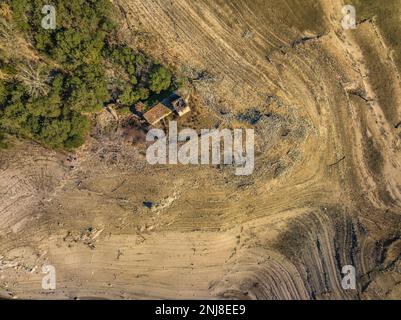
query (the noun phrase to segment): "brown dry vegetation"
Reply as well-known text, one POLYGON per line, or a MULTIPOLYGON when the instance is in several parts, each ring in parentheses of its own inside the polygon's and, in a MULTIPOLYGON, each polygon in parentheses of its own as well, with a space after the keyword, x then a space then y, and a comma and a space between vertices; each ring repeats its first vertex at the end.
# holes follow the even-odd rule
MULTIPOLYGON (((264 116, 256 123, 257 157, 254 175, 237 178, 231 168, 200 166, 149 166, 144 156, 144 146, 121 141, 122 131, 108 114, 99 114, 97 124, 88 143, 75 154, 77 161, 73 166, 66 160, 67 155, 49 151, 33 143, 22 143, 0 154, 0 294, 5 297, 32 298, 70 298, 77 297, 128 298, 364 299, 401 298, 401 220, 400 216, 401 186, 400 128, 394 126, 401 121, 399 68, 393 55, 397 50, 391 28, 383 29, 383 21, 368 20, 359 24, 357 29, 345 31, 341 28, 341 0, 254 0, 199 0, 117 0, 125 25, 121 33, 130 43, 176 68, 193 80, 195 112, 179 124, 196 128, 250 126, 239 121, 238 115, 256 109, 264 116), (57 271, 57 289, 52 292, 41 290, 41 265, 53 264, 57 271), (344 291, 341 287, 341 266, 353 264, 357 270, 357 291, 344 291), (148 201, 155 204, 150 210, 142 204, 148 201)), ((400 1, 389 1, 389 6, 401 6, 400 1)))

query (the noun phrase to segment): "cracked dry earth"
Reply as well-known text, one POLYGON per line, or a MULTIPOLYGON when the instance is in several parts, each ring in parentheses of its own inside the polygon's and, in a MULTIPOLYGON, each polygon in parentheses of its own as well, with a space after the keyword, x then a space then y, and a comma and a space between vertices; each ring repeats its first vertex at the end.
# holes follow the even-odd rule
MULTIPOLYGON (((141 48, 192 77, 195 97, 192 116, 179 121, 181 126, 230 128, 241 127, 254 128, 256 137, 255 170, 252 176, 237 177, 232 168, 211 166, 149 166, 146 161, 143 147, 119 142, 118 131, 102 130, 102 123, 83 148, 76 152, 77 162, 71 169, 66 154, 47 150, 33 143, 24 142, 0 154, 0 295, 6 298, 79 298, 136 299, 151 298, 298 299, 401 299, 401 160, 400 153, 401 89, 395 49, 388 44, 387 36, 373 18, 360 22, 355 30, 342 30, 341 0, 304 1, 242 0, 120 0, 115 2, 120 11, 123 24, 122 34, 133 47, 141 48), (357 274, 357 290, 343 290, 341 286, 341 267, 354 264, 357 274), (41 266, 52 264, 57 270, 57 290, 43 291, 41 266), (152 208, 144 207, 143 202, 153 202, 152 208)), ((108 115, 98 114, 99 123, 108 115)), ((400 7, 400 1, 387 1, 400 7)))

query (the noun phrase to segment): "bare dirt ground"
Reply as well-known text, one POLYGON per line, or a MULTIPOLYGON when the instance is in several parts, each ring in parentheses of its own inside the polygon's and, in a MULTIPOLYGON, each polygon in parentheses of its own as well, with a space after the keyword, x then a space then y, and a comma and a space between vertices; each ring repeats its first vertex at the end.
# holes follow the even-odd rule
POLYGON ((151 166, 145 161, 145 145, 124 143, 115 121, 106 114, 99 114, 97 126, 87 144, 73 155, 78 159, 71 165, 66 154, 49 151, 33 143, 24 142, 0 155, 0 296, 10 298, 82 298, 135 299, 152 298, 343 299, 401 298, 401 167, 400 146, 401 96, 400 75, 391 51, 374 20, 361 22, 355 30, 343 30, 340 24, 342 3, 338 0, 305 1, 243 0, 120 0, 114 2, 120 9, 124 25, 121 35, 134 47, 147 51, 191 78, 194 87, 193 114, 180 120, 180 126, 197 128, 246 126, 255 128, 257 146, 255 171, 252 176, 236 177, 231 167, 207 166, 151 166), (353 264, 357 271, 357 290, 346 291, 341 288, 341 266, 353 264), (57 273, 57 290, 43 291, 41 268, 45 263, 55 266, 57 273), (240 116, 256 110, 262 116, 252 126, 240 116), (145 207, 143 202, 152 202, 152 208, 145 207))

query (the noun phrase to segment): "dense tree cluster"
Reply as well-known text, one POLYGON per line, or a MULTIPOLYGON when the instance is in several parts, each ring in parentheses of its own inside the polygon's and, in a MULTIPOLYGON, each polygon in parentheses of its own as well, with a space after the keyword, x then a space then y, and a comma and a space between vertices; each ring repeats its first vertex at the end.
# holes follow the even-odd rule
POLYGON ((174 87, 172 73, 164 66, 154 63, 142 53, 136 52, 124 44, 115 43, 116 22, 114 8, 109 0, 55 0, 51 2, 56 7, 56 29, 45 29, 40 26, 43 18, 42 7, 48 3, 43 0, 6 0, 5 5, 9 7, 12 14, 12 23, 34 46, 37 51, 52 63, 46 63, 45 76, 34 72, 26 72, 23 78, 18 75, 20 61, 2 61, 0 52, 0 70, 12 76, 0 81, 0 147, 5 146, 5 135, 10 134, 34 139, 54 148, 74 148, 81 145, 89 131, 91 114, 100 110, 106 103, 115 102, 121 106, 121 112, 128 112, 137 101, 146 102, 150 98, 174 87), (107 68, 121 70, 118 81, 107 76, 107 68), (32 94, 32 92, 42 92, 42 94, 32 94))

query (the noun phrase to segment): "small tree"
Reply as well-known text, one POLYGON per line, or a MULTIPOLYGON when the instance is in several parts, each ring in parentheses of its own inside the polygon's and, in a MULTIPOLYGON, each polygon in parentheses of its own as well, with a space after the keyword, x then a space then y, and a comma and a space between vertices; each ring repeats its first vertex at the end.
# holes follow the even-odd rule
POLYGON ((167 89, 170 87, 171 83, 172 74, 171 73, 168 69, 163 66, 159 65, 158 65, 154 67, 150 76, 150 80, 149 81, 150 85, 150 89, 154 92, 158 94, 162 91, 167 89))
POLYGON ((0 108, 1 110, 1 106, 5 104, 7 99, 7 90, 6 86, 4 82, 0 80, 0 108))
POLYGON ((131 88, 126 88, 123 93, 119 96, 119 101, 122 105, 126 106, 130 106, 134 104, 139 100, 131 88))
POLYGON ((0 132, 0 150, 2 149, 6 149, 8 146, 8 142, 7 144, 6 138, 4 133, 0 132))

